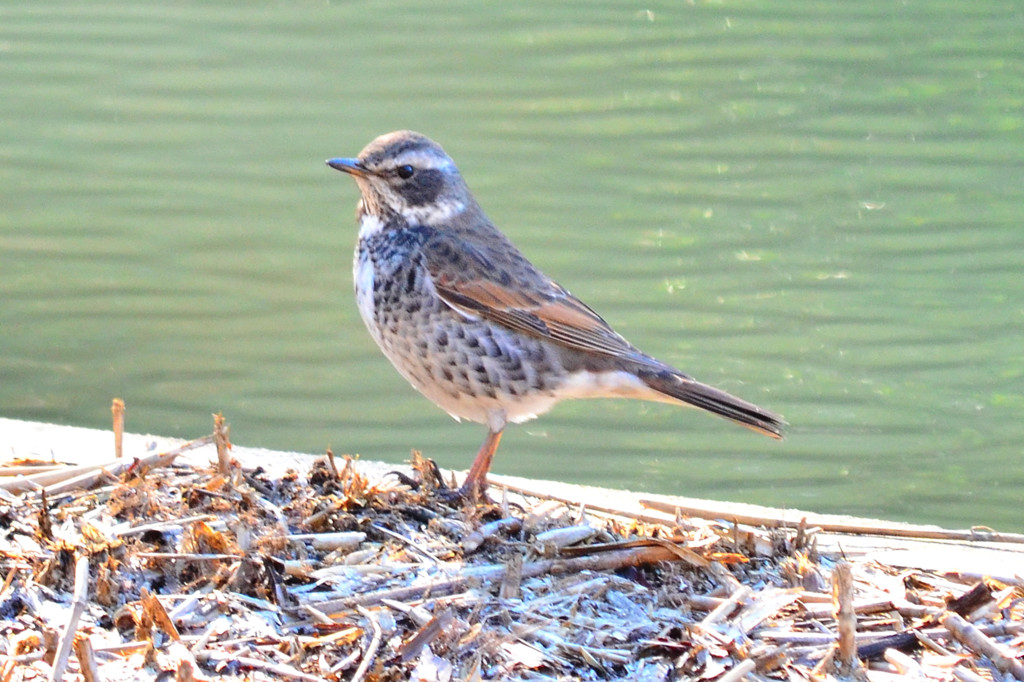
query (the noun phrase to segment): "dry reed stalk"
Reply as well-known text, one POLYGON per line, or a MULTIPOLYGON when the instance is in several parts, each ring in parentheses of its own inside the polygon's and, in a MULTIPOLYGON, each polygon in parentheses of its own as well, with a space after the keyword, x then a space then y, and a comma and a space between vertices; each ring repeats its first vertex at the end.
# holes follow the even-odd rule
POLYGON ((991 682, 990 678, 979 675, 961 666, 958 666, 952 669, 952 674, 961 682, 991 682))
POLYGON ((336 532, 314 533, 297 533, 285 535, 286 539, 292 541, 309 541, 313 548, 326 551, 339 550, 351 550, 356 548, 367 539, 366 533, 355 531, 338 531, 336 532))
POLYGON ((729 616, 743 602, 750 598, 753 593, 750 587, 740 585, 739 589, 733 592, 730 597, 723 602, 706 616, 700 623, 701 627, 708 628, 716 624, 729 616))
POLYGON ((90 638, 84 634, 79 634, 74 638, 73 647, 84 682, 102 682, 98 669, 90 638))
POLYGON ((111 407, 113 424, 114 446, 115 458, 119 459, 123 457, 123 443, 125 412, 125 404, 123 400, 119 398, 114 398, 111 407))
MULTIPOLYGON (((240 667, 263 671, 281 679, 297 680, 301 682, 323 682, 324 678, 304 673, 294 667, 280 663, 275 663, 247 656, 228 655, 220 656, 208 652, 201 655, 197 655, 196 660, 202 662, 218 662, 223 661, 232 663, 240 667)), ((356 682, 354 677, 352 682, 356 682)))
POLYGON ((422 627, 431 621, 434 617, 427 609, 422 606, 415 606, 393 600, 384 599, 381 603, 408 616, 417 626, 422 627))
POLYGON ((326 456, 328 467, 332 474, 335 479, 340 479, 340 474, 335 461, 335 456, 333 451, 329 446, 326 450, 326 456))
POLYGON ((596 529, 588 525, 576 525, 560 528, 556 528, 539 533, 535 536, 533 545, 539 555, 544 556, 555 556, 561 548, 578 544, 592 537, 597 533, 596 529))
POLYGON ((522 520, 516 517, 507 516, 489 523, 483 524, 464 538, 462 542, 463 551, 467 553, 473 553, 488 540, 497 536, 500 532, 517 533, 522 529, 522 520))
POLYGON ((370 624, 373 632, 371 640, 363 656, 359 666, 351 678, 349 682, 361 682, 367 673, 376 656, 381 640, 383 634, 379 622, 372 612, 361 606, 355 606, 356 610, 366 618, 370 624))
POLYGON ((861 666, 857 656, 856 636, 857 622, 853 601, 854 600, 852 571, 850 565, 847 561, 841 561, 836 564, 833 574, 833 597, 838 636, 838 647, 837 654, 838 672, 841 677, 853 677, 861 666))
POLYGON ((716 679, 719 682, 738 682, 748 675, 756 670, 756 662, 750 658, 741 662, 716 679))
POLYGON ((25 475, 15 475, 11 479, 0 482, 0 488, 15 494, 37 490, 68 479, 80 476, 85 473, 94 472, 105 467, 115 467, 119 462, 112 461, 106 465, 91 465, 48 467, 40 467, 36 472, 25 475))
MULTIPOLYGON (((426 584, 392 588, 345 598, 317 603, 317 607, 326 613, 379 604, 383 598, 404 601, 419 598, 428 593, 435 595, 447 594, 472 582, 489 583, 503 579, 509 568, 504 565, 488 565, 466 569, 462 573, 452 578, 426 584)), ((653 546, 604 553, 568 559, 550 559, 526 563, 522 567, 522 578, 531 578, 539 575, 586 571, 611 571, 630 566, 672 561, 677 558, 675 554, 661 547, 653 546)))
POLYGON ((123 459, 99 465, 86 465, 67 467, 0 483, 0 487, 14 493, 18 493, 45 488, 46 493, 51 496, 89 488, 100 480, 118 476, 131 469, 147 470, 169 465, 178 456, 187 451, 210 444, 213 440, 213 436, 207 436, 183 444, 167 452, 154 454, 128 461, 123 459))
POLYGON ((506 564, 507 568, 505 574, 501 580, 498 595, 499 599, 506 600, 519 598, 521 593, 522 574, 522 570, 524 559, 522 554, 514 553, 506 564))
POLYGON ((229 437, 230 427, 221 413, 217 413, 213 415, 214 423, 214 429, 213 436, 216 447, 218 462, 218 472, 223 475, 228 476, 231 472, 231 464, 229 452, 231 445, 229 437))
POLYGON ((883 655, 884 659, 894 667, 900 675, 908 676, 914 678, 919 678, 923 676, 923 671, 921 665, 911 657, 895 649, 887 649, 883 655))
MULTIPOLYGON (((934 527, 882 522, 872 525, 861 520, 846 522, 836 519, 827 520, 814 518, 813 524, 822 531, 849 534, 962 541, 980 541, 1014 543, 1024 543, 1024 534, 1001 533, 981 528, 951 530, 934 527)), ((674 504, 658 500, 643 499, 639 502, 646 508, 669 514, 680 514, 705 518, 727 517, 731 521, 767 528, 797 530, 809 521, 805 517, 797 522, 779 515, 763 515, 742 513, 730 509, 725 515, 718 508, 721 504, 705 507, 674 504)))
POLYGON ((1020 660, 1006 652, 1002 646, 993 641, 978 628, 955 613, 949 612, 940 619, 940 623, 962 644, 974 653, 986 656, 1000 672, 1008 673, 1018 680, 1024 680, 1024 664, 1020 660))
POLYGON ((0 478, 27 476, 43 473, 57 471, 64 471, 70 467, 62 464, 48 464, 46 465, 20 465, 0 467, 0 478))
POLYGON ((75 565, 75 577, 72 606, 65 629, 60 639, 49 680, 55 682, 62 680, 75 637, 79 620, 85 610, 88 593, 89 573, 89 557, 81 554, 77 559, 75 565))
POLYGON ((439 637, 455 617, 450 608, 445 610, 433 617, 425 624, 409 639, 399 647, 396 653, 403 662, 411 661, 419 655, 423 648, 439 637))

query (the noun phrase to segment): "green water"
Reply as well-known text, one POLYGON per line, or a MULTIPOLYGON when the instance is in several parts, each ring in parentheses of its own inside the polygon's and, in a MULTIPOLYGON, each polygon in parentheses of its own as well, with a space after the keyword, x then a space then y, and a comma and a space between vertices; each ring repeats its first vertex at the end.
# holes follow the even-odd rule
POLYGON ((351 292, 355 185, 323 164, 324 158, 355 154, 378 133, 414 127, 445 144, 489 214, 538 265, 598 310, 636 345, 688 372, 784 414, 792 426, 781 445, 693 411, 624 401, 567 402, 536 422, 508 430, 495 471, 644 490, 948 524, 1024 530, 1024 338, 1024 9, 1016 2, 844 3, 754 2, 676 3, 119 2, 6 0, 0 12, 0 416, 106 427, 112 396, 127 400, 129 429, 191 438, 210 431, 210 412, 223 410, 239 443, 314 452, 325 448, 399 462, 415 447, 447 466, 466 467, 484 434, 480 425, 457 424, 406 386, 374 347, 359 320, 351 292))

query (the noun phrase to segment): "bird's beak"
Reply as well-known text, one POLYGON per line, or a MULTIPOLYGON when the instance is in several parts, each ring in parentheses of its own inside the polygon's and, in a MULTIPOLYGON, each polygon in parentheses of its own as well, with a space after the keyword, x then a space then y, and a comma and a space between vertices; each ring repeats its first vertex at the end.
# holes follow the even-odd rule
POLYGON ((327 165, 337 170, 347 173, 356 177, 366 177, 369 171, 355 158, 334 158, 326 161, 327 165))

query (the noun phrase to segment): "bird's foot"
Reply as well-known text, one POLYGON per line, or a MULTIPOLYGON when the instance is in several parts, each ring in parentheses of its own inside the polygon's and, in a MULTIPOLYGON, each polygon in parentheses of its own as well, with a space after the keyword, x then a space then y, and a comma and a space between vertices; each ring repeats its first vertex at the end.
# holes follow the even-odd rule
POLYGON ((435 493, 439 500, 451 506, 467 507, 486 506, 496 504, 486 495, 486 483, 474 482, 467 480, 463 485, 457 488, 445 486, 436 488, 435 493))

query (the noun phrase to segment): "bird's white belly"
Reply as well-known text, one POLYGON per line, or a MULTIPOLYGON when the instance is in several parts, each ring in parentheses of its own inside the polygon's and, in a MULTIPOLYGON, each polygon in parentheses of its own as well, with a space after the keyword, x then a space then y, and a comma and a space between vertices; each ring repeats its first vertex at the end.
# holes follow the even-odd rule
POLYGON ((373 265, 367 259, 363 258, 357 249, 354 261, 353 272, 357 306, 364 323, 377 343, 382 344, 376 330, 376 326, 373 322, 374 318, 374 284, 375 274, 373 265))

